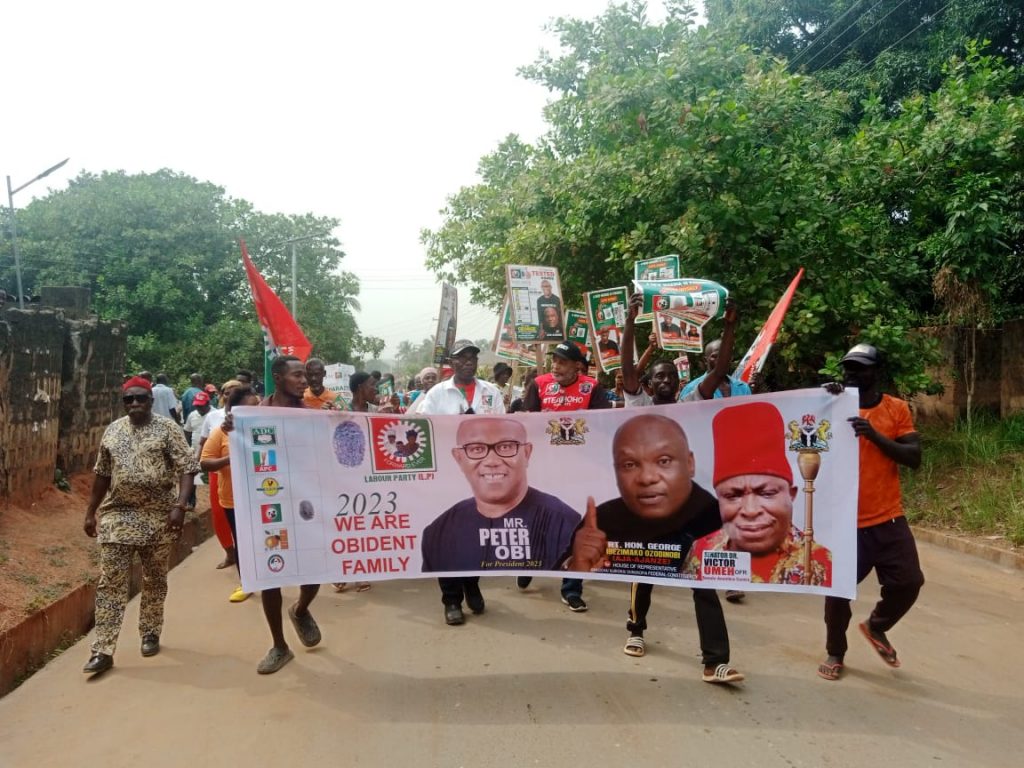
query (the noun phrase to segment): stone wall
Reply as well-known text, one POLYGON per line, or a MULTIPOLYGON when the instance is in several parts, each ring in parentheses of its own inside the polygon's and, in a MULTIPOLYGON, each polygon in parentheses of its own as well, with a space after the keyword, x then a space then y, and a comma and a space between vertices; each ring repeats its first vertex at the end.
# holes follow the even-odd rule
POLYGON ((60 308, 34 307, 23 311, 12 307, 0 312, 0 498, 20 503, 29 502, 54 482, 55 468, 68 473, 90 468, 103 428, 121 413, 117 396, 125 362, 126 336, 124 323, 67 319, 60 308))

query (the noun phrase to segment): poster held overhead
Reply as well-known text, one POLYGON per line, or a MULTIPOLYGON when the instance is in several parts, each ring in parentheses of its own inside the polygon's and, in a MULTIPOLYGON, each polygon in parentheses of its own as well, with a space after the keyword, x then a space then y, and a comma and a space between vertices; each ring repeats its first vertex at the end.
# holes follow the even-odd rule
POLYGON ((519 343, 532 343, 536 342, 555 343, 565 340, 562 294, 557 268, 545 266, 508 265, 505 269, 512 319, 513 334, 519 343))
POLYGON ((591 330, 592 346, 597 352, 597 357, 604 372, 610 373, 621 368, 622 353, 621 348, 622 333, 625 325, 626 308, 628 303, 628 290, 624 287, 587 292, 583 295, 591 330))
MULTIPOLYGON (((649 259, 639 260, 634 263, 634 280, 671 280, 680 278, 679 255, 671 254, 660 257, 649 259)), ((636 318, 638 322, 653 322, 653 313, 642 313, 636 318)))
POLYGON ((709 320, 723 316, 728 292, 723 286, 711 281, 693 278, 681 278, 673 280, 634 280, 634 286, 643 296, 641 314, 655 313, 655 329, 660 347, 665 350, 698 353, 702 350, 702 328, 709 320))
POLYGON ((438 323, 435 335, 433 362, 435 366, 439 366, 449 358, 451 349, 456 337, 458 307, 457 292, 456 288, 446 283, 442 283, 442 295, 438 318, 438 323))
POLYGON ((493 350, 498 357, 530 366, 534 365, 535 359, 535 354, 528 345, 516 342, 513 331, 510 306, 507 296, 506 297, 497 329, 493 346, 493 350))

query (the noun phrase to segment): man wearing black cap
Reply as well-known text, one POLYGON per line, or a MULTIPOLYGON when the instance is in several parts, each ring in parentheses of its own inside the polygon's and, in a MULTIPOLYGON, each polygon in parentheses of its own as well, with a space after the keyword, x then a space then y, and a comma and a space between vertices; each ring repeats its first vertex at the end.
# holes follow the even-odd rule
MULTIPOLYGON (((552 371, 537 377, 528 387, 524 397, 525 411, 572 411, 610 408, 611 404, 604 389, 594 378, 580 373, 580 368, 586 366, 587 360, 579 348, 571 342, 563 342, 556 345, 552 353, 552 371)), ((583 584, 581 579, 566 578, 561 582, 561 601, 575 612, 585 612, 588 606, 582 597, 583 584)), ((521 589, 528 588, 532 577, 517 577, 517 586, 521 589)))
MULTIPOLYGON (((418 414, 437 415, 478 414, 505 414, 505 408, 501 391, 493 384, 476 377, 480 349, 468 339, 456 340, 452 348, 450 361, 454 371, 453 377, 435 385, 421 397, 422 403, 418 409, 418 414)), ((462 625, 465 620, 462 605, 463 599, 474 614, 482 614, 485 609, 485 602, 479 587, 479 577, 451 577, 437 579, 442 593, 445 620, 448 625, 462 625)))
MULTIPOLYGON (((914 538, 903 513, 899 477, 899 464, 916 469, 921 464, 921 444, 907 402, 881 392, 882 353, 870 344, 857 344, 843 357, 844 385, 858 387, 860 411, 850 422, 860 445, 860 480, 858 496, 857 581, 862 581, 873 568, 881 585, 881 597, 867 620, 858 625, 860 632, 883 661, 892 668, 901 666, 896 652, 885 635, 912 607, 924 582, 914 538)), ((826 597, 825 610, 827 660, 818 666, 818 674, 828 680, 838 680, 842 674, 847 647, 846 632, 852 615, 849 599, 826 597)), ((837 392, 842 388, 829 385, 830 391, 837 392)))

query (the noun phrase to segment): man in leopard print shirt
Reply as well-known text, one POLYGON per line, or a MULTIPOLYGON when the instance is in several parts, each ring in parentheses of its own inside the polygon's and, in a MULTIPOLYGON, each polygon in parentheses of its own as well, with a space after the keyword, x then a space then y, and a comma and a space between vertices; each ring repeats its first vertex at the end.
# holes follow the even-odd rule
POLYGON ((158 654, 167 586, 168 557, 174 542, 181 532, 186 504, 199 466, 177 423, 152 413, 152 384, 141 377, 132 377, 121 386, 126 415, 110 424, 103 435, 94 471, 95 477, 84 525, 85 534, 99 539, 101 576, 96 590, 95 621, 96 637, 92 647, 92 655, 82 671, 91 675, 110 669, 129 594, 129 577, 133 558, 138 553, 143 573, 139 626, 142 656, 158 654))

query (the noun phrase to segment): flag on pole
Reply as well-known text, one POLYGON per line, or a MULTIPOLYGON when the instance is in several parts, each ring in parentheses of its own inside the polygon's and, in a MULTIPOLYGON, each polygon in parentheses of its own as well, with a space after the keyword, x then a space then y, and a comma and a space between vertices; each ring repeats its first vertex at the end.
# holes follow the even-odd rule
POLYGON ((270 369, 273 359, 280 355, 294 355, 304 362, 312 350, 311 344, 284 304, 268 285, 249 257, 244 240, 240 240, 242 258, 251 289, 258 319, 263 335, 265 350, 265 365, 264 378, 266 395, 272 394, 274 390, 270 369))
POLYGON ((760 372, 763 368, 769 353, 776 339, 781 326, 796 289, 804 273, 802 266, 798 273, 772 311, 764 325, 751 346, 743 357, 734 373, 734 377, 749 383, 754 373, 760 372))

